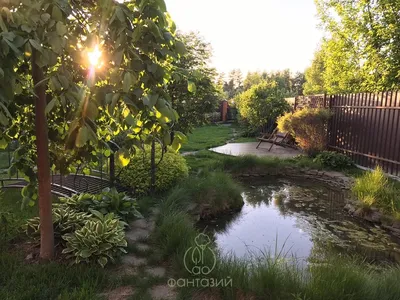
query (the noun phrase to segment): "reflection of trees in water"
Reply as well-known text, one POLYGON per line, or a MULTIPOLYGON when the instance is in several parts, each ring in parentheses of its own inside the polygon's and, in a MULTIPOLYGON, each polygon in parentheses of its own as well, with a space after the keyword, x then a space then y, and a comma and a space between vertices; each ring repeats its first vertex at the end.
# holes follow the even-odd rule
POLYGON ((222 216, 209 220, 200 221, 197 223, 197 227, 202 229, 209 233, 223 233, 227 231, 230 227, 233 224, 237 221, 240 216, 241 216, 240 211, 236 212, 231 212, 222 216))
MULTIPOLYGON (((310 235, 313 243, 309 261, 323 261, 334 255, 342 254, 351 255, 360 254, 369 261, 395 261, 400 262, 400 245, 394 242, 384 230, 373 227, 366 223, 357 221, 346 214, 343 210, 346 195, 342 192, 329 189, 325 187, 312 184, 298 184, 294 185, 286 181, 260 186, 248 186, 243 193, 243 197, 247 205, 255 209, 263 205, 277 207, 281 216, 296 216, 296 227, 310 235)), ((237 223, 241 217, 246 218, 239 212, 226 215, 199 225, 202 229, 206 228, 211 233, 226 233, 232 225, 237 223)))

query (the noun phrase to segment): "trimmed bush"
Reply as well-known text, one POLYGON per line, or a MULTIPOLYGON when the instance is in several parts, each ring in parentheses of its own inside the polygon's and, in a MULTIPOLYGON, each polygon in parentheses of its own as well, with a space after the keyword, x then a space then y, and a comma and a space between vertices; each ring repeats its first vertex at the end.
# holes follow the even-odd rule
POLYGON ((287 132, 294 136, 299 145, 308 155, 313 156, 322 151, 325 150, 327 142, 327 135, 326 131, 327 123, 332 114, 329 110, 320 108, 316 109, 306 108, 293 113, 288 113, 278 119, 278 128, 280 131, 287 132))
MULTIPOLYGON (((180 154, 169 149, 162 158, 161 146, 156 147, 156 161, 157 165, 156 176, 156 191, 160 192, 165 191, 171 188, 180 180, 187 177, 189 171, 185 159, 180 154)), ((129 164, 121 170, 119 178, 121 184, 127 187, 134 189, 135 192, 139 194, 145 194, 149 192, 151 184, 151 148, 146 145, 144 152, 138 153, 132 157, 129 164)))
POLYGON ((339 170, 347 169, 353 167, 354 167, 354 162, 347 156, 340 153, 329 151, 324 151, 319 154, 318 154, 314 160, 314 162, 316 162, 320 163, 325 167, 332 169, 339 170))

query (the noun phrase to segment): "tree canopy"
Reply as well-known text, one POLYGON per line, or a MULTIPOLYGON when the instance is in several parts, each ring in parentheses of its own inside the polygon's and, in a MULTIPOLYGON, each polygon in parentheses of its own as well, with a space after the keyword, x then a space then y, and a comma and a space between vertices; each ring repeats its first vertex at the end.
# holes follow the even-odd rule
POLYGON ((174 130, 178 130, 186 133, 190 131, 193 127, 201 125, 207 121, 206 114, 214 112, 217 107, 220 100, 223 100, 223 96, 216 83, 217 71, 210 66, 209 62, 212 55, 212 50, 210 44, 205 41, 198 33, 191 32, 186 34, 178 32, 177 36, 184 44, 187 50, 186 54, 173 62, 174 66, 183 73, 187 75, 185 79, 180 76, 175 76, 168 86, 168 92, 171 98, 172 107, 179 113, 179 120, 174 126, 174 130), (192 91, 188 94, 188 88, 192 91))
POLYGON ((306 93, 323 92, 332 93, 366 91, 379 91, 399 88, 400 84, 400 24, 399 20, 400 2, 396 0, 368 1, 322 0, 315 0, 322 26, 326 32, 326 36, 323 40, 319 51, 317 51, 312 66, 306 71, 307 83, 305 87, 306 93))
MULTIPOLYGON (((23 191, 24 201, 34 205, 36 183, 39 182, 39 206, 42 232, 41 255, 44 259, 52 257, 52 242, 50 238, 52 231, 50 185, 50 169, 64 173, 73 172, 77 165, 92 161, 102 151, 107 157, 111 154, 106 142, 124 130, 131 146, 117 153, 120 164, 125 165, 129 162, 129 153, 156 134, 169 137, 169 128, 177 119, 177 113, 171 106, 165 86, 177 72, 171 62, 186 52, 184 44, 175 38, 175 25, 168 14, 163 0, 149 1, 145 0, 117 2, 112 0, 91 1, 59 0, 11 0, 2 2, 0 13, 0 104, 1 145, 5 147, 10 140, 18 139, 19 147, 14 154, 11 172, 19 169, 31 183, 23 191)), ((183 136, 177 135, 175 141, 165 140, 178 148, 183 136)))
POLYGON ((254 85, 249 89, 239 95, 235 98, 241 117, 254 128, 259 128, 271 121, 275 121, 275 119, 290 109, 289 104, 285 101, 282 93, 275 81, 264 81, 255 85, 254 85))

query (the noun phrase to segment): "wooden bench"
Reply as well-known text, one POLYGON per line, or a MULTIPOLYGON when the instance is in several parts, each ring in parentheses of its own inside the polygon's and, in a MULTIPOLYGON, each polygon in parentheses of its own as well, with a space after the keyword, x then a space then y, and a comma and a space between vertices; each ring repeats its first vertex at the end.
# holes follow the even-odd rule
POLYGON ((268 150, 269 151, 271 151, 274 145, 278 145, 283 147, 287 147, 296 148, 295 146, 290 143, 291 135, 290 137, 289 133, 279 132, 278 129, 275 129, 272 134, 264 134, 260 137, 256 139, 260 140, 256 148, 257 149, 258 149, 262 142, 268 142, 272 144, 268 150))

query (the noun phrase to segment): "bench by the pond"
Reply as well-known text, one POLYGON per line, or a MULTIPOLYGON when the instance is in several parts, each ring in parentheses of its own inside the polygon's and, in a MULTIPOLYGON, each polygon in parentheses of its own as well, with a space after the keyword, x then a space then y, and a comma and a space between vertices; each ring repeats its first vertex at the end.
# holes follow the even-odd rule
POLYGON ((294 144, 292 136, 289 133, 279 132, 278 129, 275 129, 272 134, 262 134, 262 136, 258 138, 259 142, 256 148, 257 149, 260 147, 261 143, 266 142, 271 143, 271 145, 268 151, 271 151, 274 145, 278 145, 284 147, 288 147, 296 149, 296 147, 294 144))

